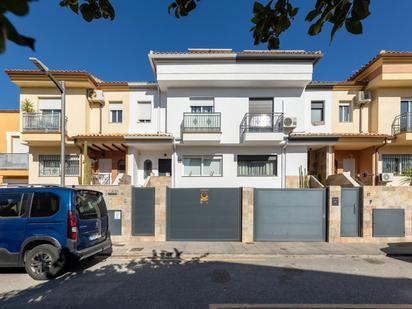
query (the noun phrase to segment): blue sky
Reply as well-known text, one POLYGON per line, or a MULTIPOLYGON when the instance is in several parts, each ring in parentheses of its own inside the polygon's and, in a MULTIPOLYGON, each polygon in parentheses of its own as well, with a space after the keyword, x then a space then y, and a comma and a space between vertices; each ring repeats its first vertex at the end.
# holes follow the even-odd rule
MULTIPOLYGON (((231 48, 235 50, 265 48, 265 46, 254 46, 250 31, 253 0, 202 0, 197 10, 188 17, 179 20, 167 14, 167 7, 170 0, 132 1, 113 0, 117 15, 115 21, 100 20, 89 24, 68 10, 60 8, 57 0, 41 0, 32 3, 29 15, 22 17, 9 16, 20 32, 36 38, 36 51, 9 43, 5 54, 0 55, 0 109, 19 108, 18 87, 11 83, 3 71, 7 68, 28 69, 34 68, 28 60, 28 56, 36 56, 53 69, 71 69, 86 70, 106 81, 137 81, 154 79, 147 57, 149 50, 184 50, 191 47, 198 48, 231 48)), ((333 42, 329 46, 329 33, 330 27, 326 27, 321 35, 314 37, 307 36, 308 24, 304 22, 304 17, 316 0, 293 0, 301 9, 292 27, 281 39, 281 49, 322 50, 324 57, 315 69, 314 80, 343 80, 381 50, 412 50, 412 41, 410 37, 412 22, 410 15, 412 8, 412 0, 386 0, 372 1, 371 8, 372 14, 364 24, 364 35, 354 36, 342 31, 338 32, 333 42)))

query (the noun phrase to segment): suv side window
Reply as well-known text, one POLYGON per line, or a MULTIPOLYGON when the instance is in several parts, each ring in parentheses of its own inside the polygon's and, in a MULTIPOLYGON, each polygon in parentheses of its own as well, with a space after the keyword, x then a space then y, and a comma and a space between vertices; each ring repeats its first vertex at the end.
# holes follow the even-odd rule
POLYGON ((35 192, 33 195, 32 205, 31 208, 30 217, 48 217, 53 215, 58 212, 59 208, 59 197, 51 193, 43 192, 35 192))
POLYGON ((90 191, 79 191, 76 195, 76 208, 78 212, 80 219, 96 219, 100 218, 105 215, 103 212, 106 208, 100 205, 104 201, 101 195, 90 191))
POLYGON ((24 194, 22 193, 0 193, 0 217, 18 217, 22 215, 24 211, 23 202, 23 198, 24 194))

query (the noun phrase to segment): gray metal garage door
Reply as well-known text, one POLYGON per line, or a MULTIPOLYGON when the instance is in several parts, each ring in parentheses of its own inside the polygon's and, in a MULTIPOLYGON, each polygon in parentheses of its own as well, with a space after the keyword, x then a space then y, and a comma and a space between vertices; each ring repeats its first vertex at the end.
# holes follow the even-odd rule
POLYGON ((326 241, 326 189, 255 189, 254 196, 254 237, 256 241, 326 241))
POLYGON ((184 188, 169 189, 167 192, 167 240, 179 240, 230 241, 241 241, 241 188, 210 188, 206 189, 184 188))

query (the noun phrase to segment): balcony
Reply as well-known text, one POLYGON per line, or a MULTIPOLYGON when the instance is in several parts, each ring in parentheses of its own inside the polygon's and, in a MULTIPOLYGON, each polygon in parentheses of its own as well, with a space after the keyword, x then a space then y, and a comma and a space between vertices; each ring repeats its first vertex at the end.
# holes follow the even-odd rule
POLYGON ((270 142, 283 140, 283 113, 263 113, 259 114, 251 113, 246 113, 240 125, 240 138, 242 143, 250 142, 251 143, 270 142))
POLYGON ((60 113, 23 113, 23 124, 22 128, 24 133, 37 132, 35 133, 44 132, 49 132, 56 133, 60 132, 60 113))
POLYGON ((28 154, 24 153, 0 153, 0 170, 24 170, 28 169, 28 154))
POLYGON ((220 142, 221 130, 221 113, 183 113, 183 121, 181 127, 182 137, 184 142, 220 142))
POLYGON ((412 133, 412 112, 408 112, 397 116, 395 118, 392 125, 392 134, 395 135, 402 133, 412 133))

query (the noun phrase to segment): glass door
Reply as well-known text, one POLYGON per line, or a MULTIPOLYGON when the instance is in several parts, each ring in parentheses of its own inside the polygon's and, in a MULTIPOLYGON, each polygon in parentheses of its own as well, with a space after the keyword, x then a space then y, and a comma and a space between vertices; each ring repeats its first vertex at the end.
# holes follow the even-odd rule
POLYGON ((407 99, 409 100, 402 100, 401 103, 401 109, 400 124, 400 128, 401 132, 411 132, 412 130, 412 99, 407 99))

